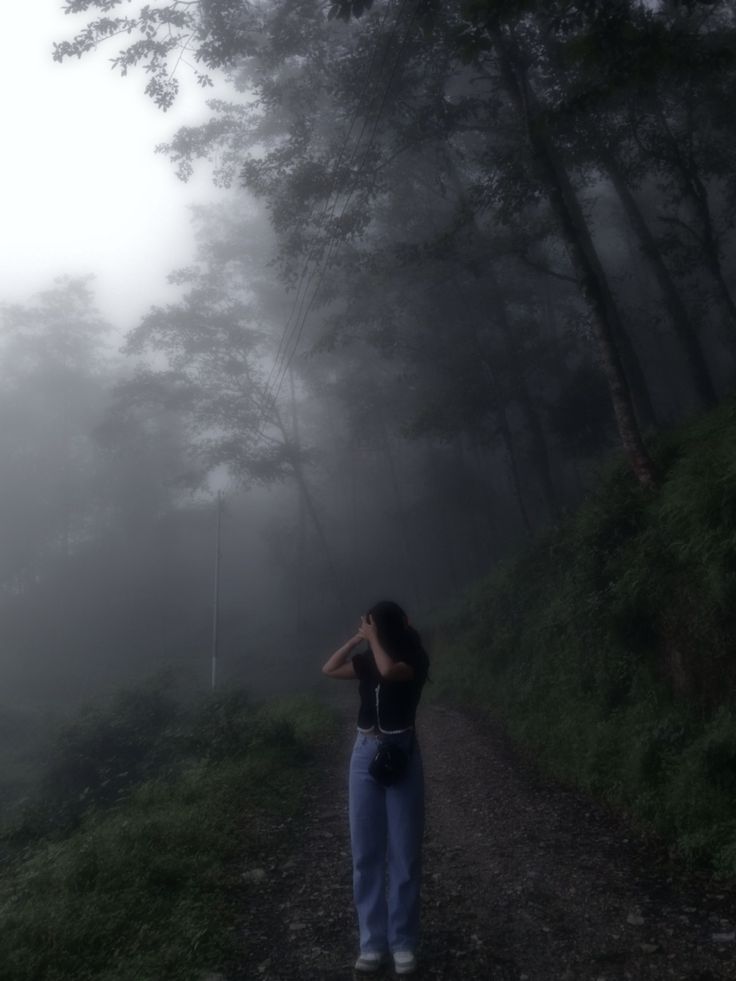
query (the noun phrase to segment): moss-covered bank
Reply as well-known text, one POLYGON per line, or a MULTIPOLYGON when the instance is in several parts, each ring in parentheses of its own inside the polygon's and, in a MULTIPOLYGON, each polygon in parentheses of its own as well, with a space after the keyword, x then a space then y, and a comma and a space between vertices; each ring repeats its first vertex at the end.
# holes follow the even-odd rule
POLYGON ((575 514, 478 585, 439 627, 434 670, 438 691, 488 707, 505 721, 512 736, 532 750, 550 771, 589 790, 668 838, 678 854, 723 876, 736 877, 736 400, 730 399, 713 412, 661 437, 650 448, 665 477, 656 494, 639 488, 621 460, 613 462, 598 488, 575 514))

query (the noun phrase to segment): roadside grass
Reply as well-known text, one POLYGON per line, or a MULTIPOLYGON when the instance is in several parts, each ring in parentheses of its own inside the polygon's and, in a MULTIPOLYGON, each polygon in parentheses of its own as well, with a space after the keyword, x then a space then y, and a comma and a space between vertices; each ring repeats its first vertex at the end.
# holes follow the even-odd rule
POLYGON ((329 730, 335 719, 321 706, 306 697, 252 706, 243 692, 232 692, 184 706, 160 691, 122 692, 106 706, 94 706, 60 733, 34 801, 26 804, 2 830, 3 863, 0 867, 0 978, 11 981, 186 981, 223 968, 236 954, 244 910, 233 908, 246 864, 267 861, 273 827, 300 810, 308 762, 319 734, 329 730))
POLYGON ((433 697, 465 701, 486 708, 504 721, 512 737, 529 749, 548 771, 605 799, 633 821, 666 837, 677 856, 724 879, 736 878, 736 400, 730 399, 712 412, 665 436, 650 447, 666 478, 655 495, 639 487, 621 460, 611 463, 598 490, 576 513, 532 544, 522 556, 499 567, 465 596, 436 629, 433 697))

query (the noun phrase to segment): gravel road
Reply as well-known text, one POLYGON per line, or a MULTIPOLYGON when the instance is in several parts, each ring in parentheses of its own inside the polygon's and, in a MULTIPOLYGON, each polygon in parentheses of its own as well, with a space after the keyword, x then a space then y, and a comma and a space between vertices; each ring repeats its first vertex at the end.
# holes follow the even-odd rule
MULTIPOLYGON (((480 714, 429 705, 420 708, 417 730, 425 767, 427 818, 424 852, 423 932, 417 981, 710 981, 736 981, 736 889, 671 870, 663 845, 636 834, 620 819, 581 794, 550 781, 512 747, 501 728, 480 714)), ((341 742, 311 764, 312 784, 305 812, 274 830, 274 848, 260 868, 243 869, 242 961, 226 981, 352 981, 358 929, 352 903, 347 806, 347 767, 354 734, 354 711, 345 708, 341 742)), ((392 978, 388 968, 378 979, 392 978)))

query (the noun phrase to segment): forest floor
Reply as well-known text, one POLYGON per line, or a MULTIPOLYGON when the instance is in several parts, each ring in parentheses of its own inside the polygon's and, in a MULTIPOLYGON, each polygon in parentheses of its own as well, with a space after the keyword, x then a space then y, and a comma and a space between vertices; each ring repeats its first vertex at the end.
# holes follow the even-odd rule
MULTIPOLYGON (((427 811, 422 899, 422 936, 416 981, 651 981, 736 981, 736 889, 673 870, 663 845, 631 830, 622 819, 585 796, 545 777, 512 746, 500 727, 479 714, 426 704, 420 708, 417 730, 425 770, 427 811)), ((324 750, 312 763, 308 803, 303 813, 275 829, 274 848, 262 868, 245 868, 240 923, 243 953, 240 964, 229 973, 226 981, 352 981, 358 936, 351 891, 351 868, 347 806, 347 769, 354 736, 354 710, 345 708, 339 745, 324 750)), ((375 978, 394 977, 389 966, 375 978)))

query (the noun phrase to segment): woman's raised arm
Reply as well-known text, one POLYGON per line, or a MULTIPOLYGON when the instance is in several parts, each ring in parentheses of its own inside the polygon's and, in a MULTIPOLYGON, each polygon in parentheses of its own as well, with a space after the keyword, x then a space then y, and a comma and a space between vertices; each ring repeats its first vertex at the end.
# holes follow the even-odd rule
POLYGON ((330 657, 324 665, 321 672, 331 678, 345 680, 355 679, 357 677, 352 663, 345 661, 355 647, 362 643, 363 638, 360 634, 356 634, 336 651, 330 657))

